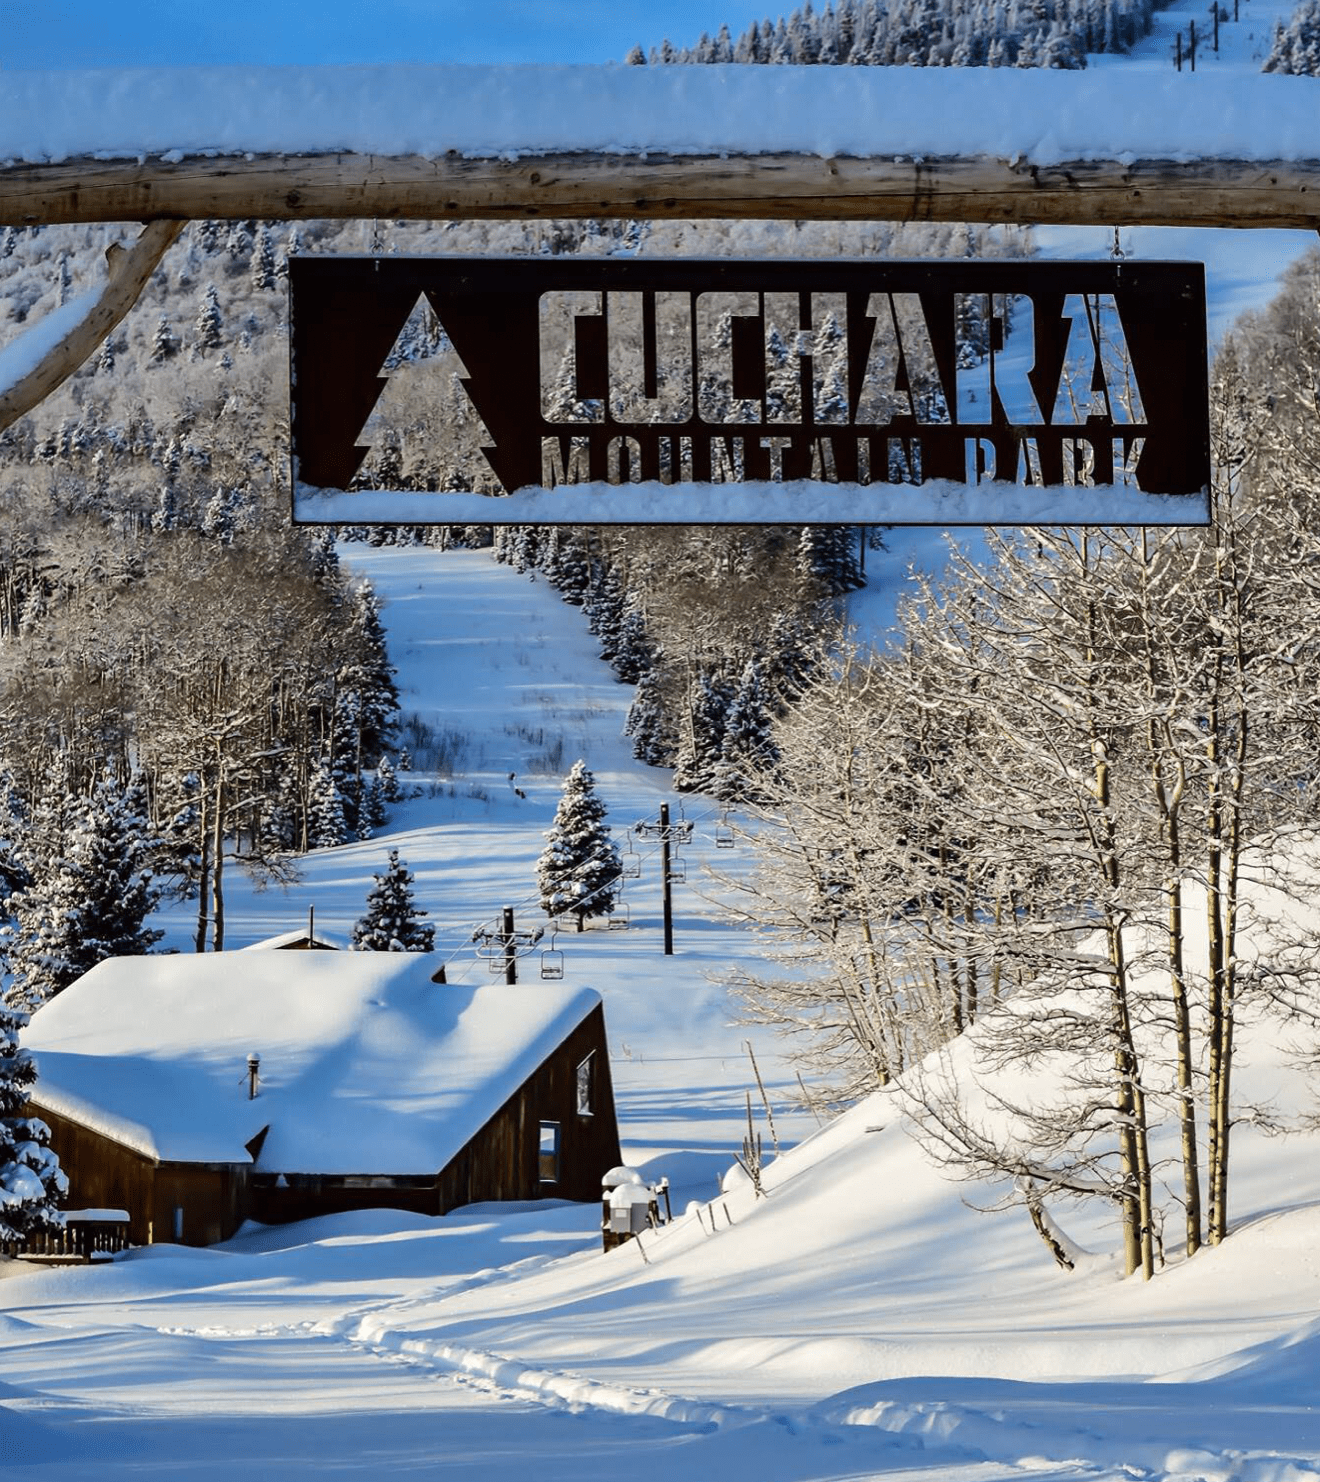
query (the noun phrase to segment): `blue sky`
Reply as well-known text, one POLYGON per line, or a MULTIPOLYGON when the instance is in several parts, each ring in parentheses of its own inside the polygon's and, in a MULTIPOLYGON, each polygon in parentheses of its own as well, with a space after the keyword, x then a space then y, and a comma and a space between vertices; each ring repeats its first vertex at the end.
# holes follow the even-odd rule
POLYGON ((0 68, 28 69, 223 64, 308 64, 416 62, 600 62, 622 59, 636 41, 648 48, 668 36, 676 45, 691 44, 726 20, 735 35, 753 19, 766 15, 765 0, 513 0, 208 0, 122 0, 8 0, 6 24, 0 42, 0 68))

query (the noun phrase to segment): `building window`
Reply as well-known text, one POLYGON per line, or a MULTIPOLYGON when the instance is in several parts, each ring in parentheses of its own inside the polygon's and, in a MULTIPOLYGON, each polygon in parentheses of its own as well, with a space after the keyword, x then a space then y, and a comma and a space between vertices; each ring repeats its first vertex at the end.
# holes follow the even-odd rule
POLYGON ((594 1110, 594 1070, 595 1052, 591 1052, 576 1068, 576 1110, 579 1115, 590 1116, 594 1110))
POLYGON ((542 1183, 558 1182, 559 1176, 560 1134, 560 1123, 544 1121, 540 1123, 539 1168, 539 1178, 542 1183))

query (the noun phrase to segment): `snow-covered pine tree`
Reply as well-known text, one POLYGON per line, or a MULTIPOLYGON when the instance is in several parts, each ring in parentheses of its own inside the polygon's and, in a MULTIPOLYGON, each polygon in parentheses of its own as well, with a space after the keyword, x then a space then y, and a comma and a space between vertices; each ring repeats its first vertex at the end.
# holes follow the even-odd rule
POLYGON ((1276 25, 1271 53, 1262 67, 1263 71, 1291 75, 1320 75, 1320 0, 1303 0, 1285 27, 1276 25))
POLYGON ((415 878, 395 849, 390 849, 385 873, 373 875, 376 886, 368 893, 366 914, 353 927, 352 944, 355 950, 406 952, 430 952, 434 944, 434 926, 421 921, 428 913, 416 905, 411 888, 415 878))
POLYGON ((778 751, 773 738, 774 705, 758 659, 752 657, 745 665, 736 690, 726 712, 720 764, 716 774, 716 794, 727 803, 756 797, 755 775, 778 760, 778 751))
POLYGON ((715 785, 717 770, 723 754, 724 735, 727 713, 733 694, 733 687, 727 677, 713 673, 703 673, 698 678, 690 698, 690 718, 686 734, 681 736, 675 766, 674 785, 679 791, 710 790, 715 785))
POLYGON ((155 841, 148 823, 144 783, 136 777, 124 787, 108 772, 98 783, 89 799, 66 797, 45 809, 44 827, 57 810, 61 815, 62 848, 45 849, 32 866, 33 884, 8 900, 14 923, 5 929, 7 966, 13 977, 8 1000, 22 1009, 35 1008, 77 980, 94 965, 107 957, 142 955, 163 935, 144 925, 160 894, 146 861, 155 841))
POLYGON ((624 609, 613 644, 613 653, 607 656, 616 675, 621 683, 638 683, 655 663, 655 648, 647 633, 645 615, 639 600, 630 599, 624 609))
POLYGON ((344 801, 333 772, 323 756, 317 762, 310 781, 308 813, 308 843, 311 848, 335 847, 348 841, 350 830, 345 815, 344 801))
POLYGON ((632 739, 633 755, 645 764, 655 766, 673 766, 678 744, 677 731, 671 716, 665 693, 665 677, 660 667, 650 667, 638 679, 636 692, 627 714, 624 733, 632 739))
POLYGON ((43 1122, 26 1114, 36 1070, 29 1054, 18 1046, 18 1034, 28 1020, 22 1012, 0 1003, 0 1249, 22 1242, 32 1231, 61 1223, 56 1201, 68 1190, 68 1182, 48 1144, 49 1131, 43 1122))
POLYGON ((263 223, 258 229, 253 249, 250 267, 249 282, 254 292, 267 292, 273 290, 276 285, 276 272, 274 250, 268 228, 263 223))
POLYGON ((223 323, 219 306, 217 291, 213 283, 207 285, 201 307, 198 312, 194 325, 194 352, 199 354, 220 348, 223 343, 223 323))
POLYGON ((537 883, 542 909, 552 917, 571 912, 576 918, 578 932, 584 930, 585 919, 612 914, 621 885, 621 863, 618 849, 610 838, 610 828, 604 821, 607 809, 595 790, 595 778, 580 758, 567 775, 551 829, 546 833, 547 845, 537 862, 537 883))
POLYGON ((172 358, 177 352, 180 344, 171 327, 168 314, 161 312, 153 337, 150 358, 151 364, 159 364, 172 358))
POLYGON ((386 803, 394 803, 400 801, 403 796, 398 779, 397 770, 389 755, 382 755, 376 768, 376 778, 380 785, 382 800, 386 803))
POLYGON ((379 774, 364 785, 356 826, 357 837, 364 840, 372 837, 388 821, 383 790, 379 774))
POLYGON ((24 808, 9 774, 0 774, 0 910, 3 910, 3 900, 31 884, 31 878, 20 856, 21 842, 24 824, 24 808))

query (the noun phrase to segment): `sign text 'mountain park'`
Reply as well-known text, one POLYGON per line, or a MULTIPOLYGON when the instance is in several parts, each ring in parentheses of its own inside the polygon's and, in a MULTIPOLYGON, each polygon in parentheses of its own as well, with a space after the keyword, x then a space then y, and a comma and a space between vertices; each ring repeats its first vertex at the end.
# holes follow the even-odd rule
MULTIPOLYGON (((648 485, 649 510, 688 486, 705 486, 699 519, 731 523, 729 485, 838 487, 835 505, 806 499, 798 520, 856 523, 860 490, 938 482, 995 489, 1094 489, 1094 518, 1104 519, 1105 490, 1187 497, 1188 523, 1201 519, 1210 470, 1203 268, 1187 263, 978 261, 957 262, 386 258, 296 258, 292 263, 292 442, 296 517, 303 519, 325 492, 368 488, 334 504, 337 520, 473 520, 453 513, 451 491, 411 498, 403 514, 387 499, 366 431, 397 360, 401 334, 423 304, 480 424, 480 468, 430 468, 430 488, 512 493, 592 486, 594 519, 622 523, 648 518, 632 503, 648 485)), ((527 518, 517 498, 481 502, 492 524, 527 518)))

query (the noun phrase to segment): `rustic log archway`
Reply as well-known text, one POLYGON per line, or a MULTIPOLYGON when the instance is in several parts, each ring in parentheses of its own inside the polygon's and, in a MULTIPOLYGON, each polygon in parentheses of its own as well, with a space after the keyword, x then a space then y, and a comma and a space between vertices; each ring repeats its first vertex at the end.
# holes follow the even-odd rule
MULTIPOLYGON (((146 225, 135 246, 112 257, 110 276, 95 307, 41 353, 32 369, 0 390, 0 431, 31 410, 86 360, 130 310, 163 255, 190 219, 432 219, 757 219, 1208 227, 1320 229, 1320 161, 1170 160, 1095 159, 1047 165, 990 157, 824 157, 810 154, 672 155, 649 152, 589 152, 474 159, 451 152, 435 157, 354 154, 169 156, 130 159, 74 158, 56 163, 0 165, 0 227, 138 221, 146 225)), ((46 341, 50 331, 39 324, 30 333, 46 341)))
POLYGON ((987 156, 945 158, 820 156, 807 154, 687 155, 615 152, 522 155, 515 159, 465 157, 453 152, 434 157, 342 153, 133 159, 83 159, 0 167, 0 226, 188 219, 532 219, 541 218, 748 219, 962 222, 1123 226, 1151 225, 1320 228, 1320 161, 1092 159, 1044 165, 987 156))

